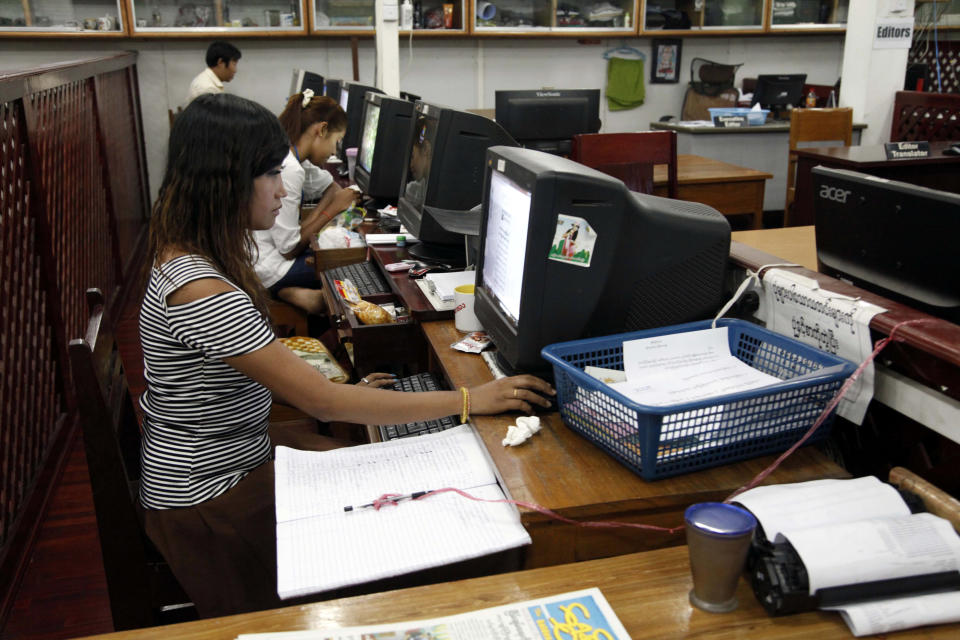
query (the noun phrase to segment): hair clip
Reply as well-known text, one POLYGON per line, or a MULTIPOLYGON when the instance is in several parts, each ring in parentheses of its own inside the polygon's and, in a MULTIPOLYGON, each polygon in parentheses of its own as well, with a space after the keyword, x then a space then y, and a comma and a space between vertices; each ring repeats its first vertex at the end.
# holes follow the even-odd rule
POLYGON ((311 89, 305 89, 302 93, 303 96, 302 101, 302 108, 307 108, 307 107, 314 96, 314 91, 311 89))

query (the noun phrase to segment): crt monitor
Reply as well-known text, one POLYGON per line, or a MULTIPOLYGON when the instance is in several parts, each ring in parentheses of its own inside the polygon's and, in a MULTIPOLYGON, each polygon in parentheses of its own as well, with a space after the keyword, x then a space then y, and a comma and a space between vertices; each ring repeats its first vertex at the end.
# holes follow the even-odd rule
POLYGON ((730 227, 725 217, 707 205, 630 192, 621 181, 565 158, 528 149, 494 147, 487 154, 475 304, 476 316, 498 348, 498 357, 507 370, 546 374, 548 365, 540 356, 541 348, 555 342, 656 327, 712 317, 723 303, 723 280, 729 253, 730 227))
POLYGON ((414 104, 408 101, 378 93, 368 92, 365 98, 360 140, 355 175, 355 181, 365 194, 379 202, 396 204, 399 196, 399 188, 405 167, 405 157, 409 149, 414 125, 414 104))
POLYGON ((896 301, 956 323, 960 323, 960 286, 957 279, 960 268, 956 240, 960 235, 960 195, 840 169, 816 167, 813 172, 815 231, 819 271, 896 301))
POLYGON ((375 87, 354 83, 342 82, 339 103, 347 115, 347 126, 345 134, 341 141, 339 157, 345 164, 347 159, 345 153, 346 149, 358 147, 360 142, 361 130, 365 96, 368 91, 383 93, 375 87))
POLYGON ((317 95, 323 95, 324 89, 324 79, 321 75, 301 69, 294 69, 292 77, 290 90, 288 96, 298 93, 306 89, 311 89, 317 95))
POLYGON ((803 95, 803 89, 806 79, 806 74, 787 74, 785 75, 758 75, 756 85, 751 104, 759 104, 764 108, 768 108, 775 111, 780 111, 786 108, 799 105, 803 95))
POLYGON ((339 102, 342 81, 338 79, 326 78, 324 84, 324 88, 323 95, 330 97, 339 102))
POLYGON ((415 122, 409 150, 405 157, 398 207, 399 218, 409 231, 422 242, 409 248, 411 254, 421 259, 456 264, 464 261, 464 235, 476 235, 479 227, 479 211, 472 216, 467 211, 478 206, 482 199, 485 154, 489 147, 497 145, 517 145, 508 133, 494 121, 479 115, 417 101, 414 112, 415 122))
POLYGON ((572 136, 579 134, 597 133, 600 128, 599 109, 600 89, 579 89, 575 90, 545 90, 495 91, 495 119, 523 146, 561 155, 570 155, 572 136))

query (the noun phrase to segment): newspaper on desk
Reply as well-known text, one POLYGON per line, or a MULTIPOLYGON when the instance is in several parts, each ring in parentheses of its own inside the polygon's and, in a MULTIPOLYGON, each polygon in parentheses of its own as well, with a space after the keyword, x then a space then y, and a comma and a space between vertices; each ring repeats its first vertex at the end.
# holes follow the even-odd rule
MULTIPOLYGON (((882 307, 851 297, 821 289, 817 281, 788 270, 770 269, 765 272, 757 317, 765 323, 767 328, 858 364, 866 359, 872 350, 869 325, 873 316, 886 311, 882 307)), ((874 370, 872 362, 842 400, 838 408, 839 415, 860 425, 873 394, 874 382, 874 370)))
POLYGON ((627 640, 631 638, 598 588, 577 591, 444 617, 367 626, 256 634, 241 634, 237 640, 364 640, 370 638, 385 640, 425 639, 430 638, 449 640, 543 640, 547 638, 607 638, 611 640, 627 640))

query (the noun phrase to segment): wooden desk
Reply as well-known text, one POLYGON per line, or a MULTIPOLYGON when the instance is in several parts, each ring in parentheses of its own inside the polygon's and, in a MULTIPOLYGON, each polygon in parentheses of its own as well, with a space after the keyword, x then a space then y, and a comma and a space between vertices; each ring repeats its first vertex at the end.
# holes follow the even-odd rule
MULTIPOLYGON (((683 509, 695 502, 720 500, 750 480, 774 459, 764 457, 648 483, 563 424, 557 412, 540 414, 544 428, 521 447, 505 447, 500 443, 515 415, 475 416, 470 419, 481 436, 501 477, 501 484, 513 499, 534 502, 573 519, 614 520, 670 526, 681 525, 683 509)), ((663 533, 578 528, 556 522, 536 512, 522 511, 522 521, 534 541, 526 550, 525 568, 532 568, 611 556, 684 543, 682 536, 663 533)), ((476 385, 493 379, 482 357, 453 350, 449 345, 461 338, 451 321, 434 321, 421 324, 435 362, 430 367, 446 376, 451 388, 476 385)), ((799 450, 767 479, 772 484, 848 476, 847 472, 810 447, 799 450)))
POLYGON ((739 231, 731 233, 732 241, 756 248, 778 257, 778 262, 790 262, 799 264, 813 271, 817 271, 815 228, 811 226, 739 231))
MULTIPOLYGON (((764 210, 784 210, 788 164, 789 130, 789 121, 768 121, 765 125, 739 128, 693 127, 673 122, 662 123, 656 122, 650 123, 650 128, 656 130, 672 130, 677 132, 677 148, 679 154, 692 154, 715 159, 735 165, 771 173, 773 177, 767 182, 764 198, 764 210)), ((867 125, 853 123, 853 145, 859 144, 861 132, 867 125)))
POLYGON ((794 207, 789 223, 793 226, 814 225, 814 191, 812 168, 819 165, 850 170, 954 193, 960 193, 960 156, 945 156, 941 151, 950 146, 950 142, 932 142, 930 156, 925 158, 887 160, 883 145, 798 149, 796 196, 794 207))
MULTIPOLYGON (((771 619, 761 608, 745 580, 740 581, 738 592, 739 608, 728 614, 711 614, 695 609, 688 604, 688 592, 692 588, 686 546, 606 559, 427 586, 181 624, 122 632, 98 637, 119 640, 133 639, 234 640, 238 634, 288 631, 377 624, 444 616, 543 597, 593 586, 599 587, 631 637, 663 640, 697 638, 776 640, 848 640, 853 637, 838 613, 813 612, 771 619)), ((960 637, 960 623, 908 630, 890 634, 891 640, 943 639, 960 637)))
MULTIPOLYGON (((764 204, 765 183, 773 174, 730 164, 721 161, 695 155, 678 155, 678 199, 706 204, 726 215, 753 214, 753 229, 762 229, 762 216, 764 204)), ((665 164, 654 167, 654 195, 667 197, 667 170, 665 164)))

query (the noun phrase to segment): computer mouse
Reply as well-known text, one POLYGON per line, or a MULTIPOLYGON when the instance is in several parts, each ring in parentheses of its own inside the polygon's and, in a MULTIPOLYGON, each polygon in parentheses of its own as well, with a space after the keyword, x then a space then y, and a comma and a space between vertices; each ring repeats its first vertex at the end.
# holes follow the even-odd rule
POLYGON ((943 150, 943 155, 960 155, 960 143, 951 146, 943 150))

